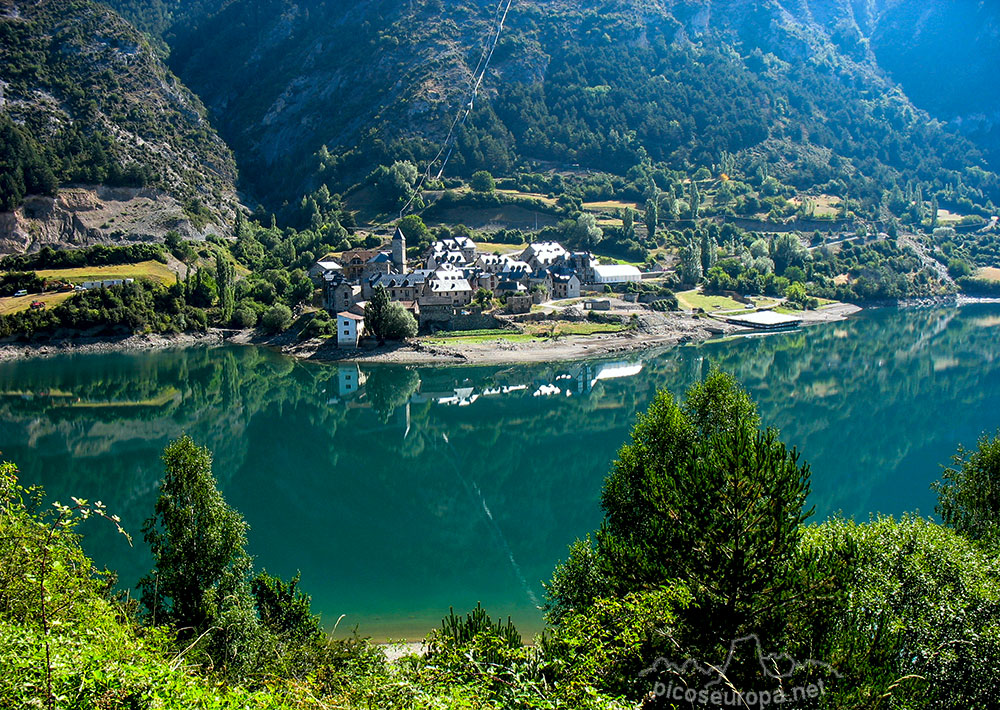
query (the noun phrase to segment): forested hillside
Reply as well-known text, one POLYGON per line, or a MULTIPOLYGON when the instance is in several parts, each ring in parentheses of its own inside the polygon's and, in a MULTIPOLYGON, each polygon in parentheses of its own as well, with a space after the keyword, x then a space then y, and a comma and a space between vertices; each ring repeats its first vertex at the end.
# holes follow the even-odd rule
POLYGON ((230 151, 208 123, 203 105, 160 61, 142 35, 123 19, 99 4, 85 0, 41 0, 37 2, 0 2, 0 211, 15 209, 27 194, 53 194, 59 185, 72 183, 161 188, 182 204, 189 216, 230 223, 235 196, 236 164, 230 151))
POLYGON ((983 1, 951 2, 944 0, 917 3, 894 0, 879 15, 871 35, 871 46, 879 62, 904 89, 915 103, 968 135, 987 151, 994 169, 1000 164, 1000 95, 997 91, 996 69, 1000 64, 1000 10, 996 3, 983 1))
MULTIPOLYGON (((910 21, 900 6, 889 2, 744 2, 740 0, 618 0, 597 4, 548 0, 513 4, 469 120, 460 125, 447 171, 466 176, 483 167, 501 175, 527 165, 594 168, 621 174, 647 159, 681 170, 716 165, 724 152, 732 153, 745 174, 759 169, 801 189, 862 175, 864 182, 885 186, 914 179, 944 185, 961 181, 994 194, 997 186, 974 170, 990 168, 983 151, 922 111, 878 63, 884 54, 895 68, 916 66, 911 57, 889 52, 910 21)), ((241 160, 248 188, 270 205, 294 199, 324 182, 337 192, 364 176, 375 165, 402 159, 428 160, 438 153, 456 113, 472 99, 471 86, 496 24, 497 6, 485 0, 395 2, 370 0, 349 6, 323 0, 237 0, 187 34, 175 27, 170 65, 205 101, 241 160), (311 159, 325 144, 331 151, 320 160, 311 159)), ((939 47, 954 40, 927 29, 921 40, 939 47)), ((974 63, 958 74, 989 82, 988 73, 974 63)))

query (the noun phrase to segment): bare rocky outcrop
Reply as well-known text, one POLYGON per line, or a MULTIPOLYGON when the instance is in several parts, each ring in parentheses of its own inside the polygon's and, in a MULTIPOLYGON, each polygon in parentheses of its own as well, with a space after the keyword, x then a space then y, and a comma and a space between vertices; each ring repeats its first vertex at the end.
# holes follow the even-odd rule
POLYGON ((14 212, 0 213, 0 254, 34 252, 45 246, 56 248, 91 246, 97 244, 120 244, 134 242, 162 241, 169 231, 176 231, 186 239, 203 239, 208 232, 218 232, 218 226, 210 225, 205 232, 197 230, 186 216, 180 204, 173 197, 158 189, 97 186, 62 188, 56 197, 31 196, 14 212))

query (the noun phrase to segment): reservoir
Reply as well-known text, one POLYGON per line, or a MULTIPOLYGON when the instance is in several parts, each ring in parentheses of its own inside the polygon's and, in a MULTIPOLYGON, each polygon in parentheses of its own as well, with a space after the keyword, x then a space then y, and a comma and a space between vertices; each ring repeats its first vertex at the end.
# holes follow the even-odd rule
POLYGON ((342 616, 337 634, 353 629, 377 639, 422 638, 452 607, 464 612, 481 602, 494 617, 511 615, 526 637, 542 628, 543 585, 571 542, 599 526, 601 485, 637 414, 662 387, 680 395, 714 366, 735 374, 758 404, 762 418, 811 464, 814 521, 838 514, 865 520, 872 514, 934 513, 934 496, 929 488, 960 444, 973 448, 979 435, 1000 428, 1000 305, 870 310, 848 320, 782 333, 717 341, 599 361, 537 365, 414 368, 301 362, 258 347, 227 346, 134 353, 82 354, 0 363, 0 452, 19 466, 23 484, 43 484, 49 501, 78 497, 103 501, 135 537, 134 549, 99 520, 83 525, 84 545, 97 564, 118 571, 120 587, 129 590, 151 565, 139 528, 155 506, 163 446, 186 432, 214 452, 214 474, 227 500, 250 523, 249 548, 257 567, 288 578, 301 571, 301 584, 329 628, 342 616))

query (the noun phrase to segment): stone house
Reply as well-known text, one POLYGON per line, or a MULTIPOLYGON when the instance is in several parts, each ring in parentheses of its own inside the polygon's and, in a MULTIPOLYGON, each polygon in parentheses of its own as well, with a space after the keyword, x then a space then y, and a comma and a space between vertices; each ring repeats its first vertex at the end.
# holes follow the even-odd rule
POLYGON ((576 298, 580 297, 581 282, 579 277, 574 272, 557 272, 552 275, 552 287, 551 298, 558 299, 576 298))
POLYGON ((343 268, 339 262, 329 258, 325 258, 315 262, 308 270, 308 275, 316 284, 322 284, 327 274, 338 273, 342 273, 343 268))
POLYGON ((526 249, 521 253, 521 260, 527 263, 531 268, 536 270, 550 267, 568 255, 568 251, 556 242, 537 242, 528 245, 526 249))
POLYGON ((338 274, 332 274, 324 278, 324 307, 331 312, 337 312, 349 310, 361 300, 363 295, 361 286, 349 282, 338 274))
POLYGON ((424 293, 428 277, 432 272, 425 270, 418 270, 405 274, 384 274, 368 280, 364 283, 364 289, 367 293, 366 298, 370 299, 371 295, 378 286, 384 287, 392 301, 415 301, 424 293))
POLYGON ((354 249, 343 253, 340 260, 343 268, 343 274, 345 278, 350 281, 355 281, 361 278, 366 264, 381 251, 377 249, 372 250, 358 249, 354 249))

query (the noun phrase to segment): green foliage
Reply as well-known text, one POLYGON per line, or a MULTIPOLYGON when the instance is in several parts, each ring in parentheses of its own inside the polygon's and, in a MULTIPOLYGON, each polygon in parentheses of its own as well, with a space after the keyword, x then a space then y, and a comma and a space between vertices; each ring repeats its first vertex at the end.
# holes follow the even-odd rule
POLYGON ((418 177, 417 167, 411 161, 396 161, 390 166, 380 165, 368 175, 365 182, 373 187, 378 204, 390 209, 399 209, 410 197, 418 177))
POLYGON ((599 693, 615 697, 640 698, 650 691, 650 683, 641 673, 657 658, 673 658, 677 653, 676 638, 680 612, 688 609, 692 602, 690 593, 681 585, 628 593, 623 596, 608 595, 595 599, 583 610, 569 610, 539 639, 546 674, 553 679, 560 693, 571 704, 593 698, 599 693))
POLYGON ((207 324, 206 313, 201 309, 186 305, 183 289, 178 286, 168 288, 150 281, 139 279, 131 283, 89 290, 73 296, 50 310, 31 310, 0 316, 0 336, 20 334, 29 336, 39 333, 52 332, 60 328, 82 331, 92 329, 107 333, 164 332, 178 332, 190 330, 203 330, 207 324))
POLYGON ((488 289, 480 287, 476 292, 472 301, 484 309, 492 302, 493 296, 493 292, 488 289))
POLYGON ((242 303, 234 309, 232 321, 233 327, 247 329, 252 328, 257 324, 258 316, 254 308, 246 303, 242 303))
POLYGON ((400 303, 390 302, 388 293, 384 287, 379 284, 374 291, 372 297, 365 307, 365 327, 378 341, 381 346, 387 340, 399 340, 415 336, 418 328, 416 320, 400 303))
POLYGON ((496 185, 493 177, 487 170, 481 170, 474 173, 470 180, 470 186, 474 191, 482 193, 489 193, 495 191, 496 185))
POLYGON ((679 309, 679 304, 676 296, 672 294, 667 298, 657 299, 650 304, 651 308, 656 311, 662 312, 671 311, 675 311, 679 309))
MULTIPOLYGON (((683 406, 661 391, 647 412, 639 416, 629 443, 621 449, 602 494, 605 521, 597 534, 597 551, 585 544, 575 547, 568 563, 560 567, 549 586, 550 615, 557 618, 587 609, 587 602, 606 597, 601 587, 618 596, 682 582, 690 591, 695 611, 679 613, 680 640, 687 652, 702 657, 718 657, 732 640, 753 632, 772 647, 787 642, 790 628, 810 628, 804 620, 824 610, 828 613, 836 608, 840 586, 826 557, 803 558, 798 549, 802 524, 812 512, 803 508, 809 488, 809 468, 799 464, 797 452, 787 450, 773 430, 759 431, 756 407, 732 377, 716 371, 690 390, 683 406)), ((760 681, 753 664, 732 666, 730 680, 750 684, 760 681)))
POLYGON ((1000 664, 1000 570, 996 558, 949 529, 916 517, 893 518, 881 517, 866 524, 837 519, 805 529, 803 551, 806 555, 825 554, 832 550, 847 550, 849 595, 845 607, 828 630, 826 653, 841 677, 829 686, 832 691, 826 702, 828 707, 874 708, 891 707, 934 708, 988 707, 993 703, 1000 664))
POLYGON ((39 277, 33 272, 10 272, 0 275, 0 296, 11 296, 21 290, 25 290, 31 293, 40 293, 45 290, 46 280, 39 277))
POLYGON ((972 266, 965 261, 960 259, 951 259, 947 266, 949 275, 954 278, 969 277, 972 273, 972 266))
POLYGON ((308 316, 308 319, 300 332, 300 338, 305 339, 314 338, 322 336, 332 336, 336 334, 336 321, 326 310, 320 310, 308 316))
POLYGON ((463 618, 454 614, 454 610, 450 609, 449 616, 442 620, 441 629, 429 638, 428 652, 431 657, 459 648, 466 647, 484 633, 495 637, 509 649, 519 649, 523 640, 509 617, 505 625, 499 619, 494 623, 478 603, 477 607, 463 618))
POLYGON ((397 225, 406 238, 408 245, 417 247, 421 252, 427 249, 433 240, 433 236, 421 217, 417 215, 407 215, 401 219, 397 225))
POLYGON ((575 219, 571 219, 560 222, 559 228, 563 231, 562 240, 568 247, 591 250, 600 244, 604 237, 604 231, 596 224, 596 217, 590 213, 582 213, 575 219))
POLYGON ((598 599, 610 596, 612 589, 612 585, 604 570, 602 561, 599 557, 588 534, 585 540, 577 540, 569 546, 569 558, 557 565, 550 581, 544 585, 546 592, 546 619, 556 626, 567 616, 573 613, 584 612, 598 599))
POLYGON ((247 527, 241 516, 224 501, 211 471, 211 453, 185 436, 169 444, 163 455, 165 470, 154 515, 143 524, 143 534, 154 560, 154 569, 139 582, 146 616, 152 624, 168 624, 179 630, 179 638, 196 641, 207 636, 204 648, 210 662, 223 669, 245 669, 252 660, 252 647, 259 630, 248 582, 250 559, 245 551, 247 527))
POLYGON ((291 325, 293 321, 293 315, 290 308, 283 304, 279 303, 272 306, 266 310, 260 320, 261 326, 269 332, 274 333, 282 332, 288 329, 291 325))
POLYGON ((788 304, 795 308, 804 309, 815 308, 818 304, 818 300, 809 296, 804 285, 798 282, 794 282, 789 285, 785 291, 784 295, 788 304))
POLYGON ((953 528, 960 534, 974 540, 998 541, 1000 530, 1000 432, 991 438, 984 435, 980 440, 975 451, 969 452, 961 446, 953 460, 954 466, 944 469, 943 480, 934 484, 933 488, 938 494, 938 504, 935 509, 945 524, 953 528))
POLYGON ((299 573, 288 582, 262 571, 250 583, 260 621, 274 633, 301 642, 314 640, 323 634, 317 618, 311 614, 311 601, 309 596, 297 588, 301 577, 299 573))
POLYGON ((218 317, 222 323, 229 323, 232 319, 235 307, 235 291, 234 287, 236 275, 232 264, 220 250, 216 255, 216 278, 220 312, 218 317))
POLYGON ((6 114, 0 117, 0 211, 11 211, 20 206, 25 196, 29 194, 54 195, 57 187, 56 179, 49 166, 31 140, 27 138, 22 130, 15 126, 6 114))

